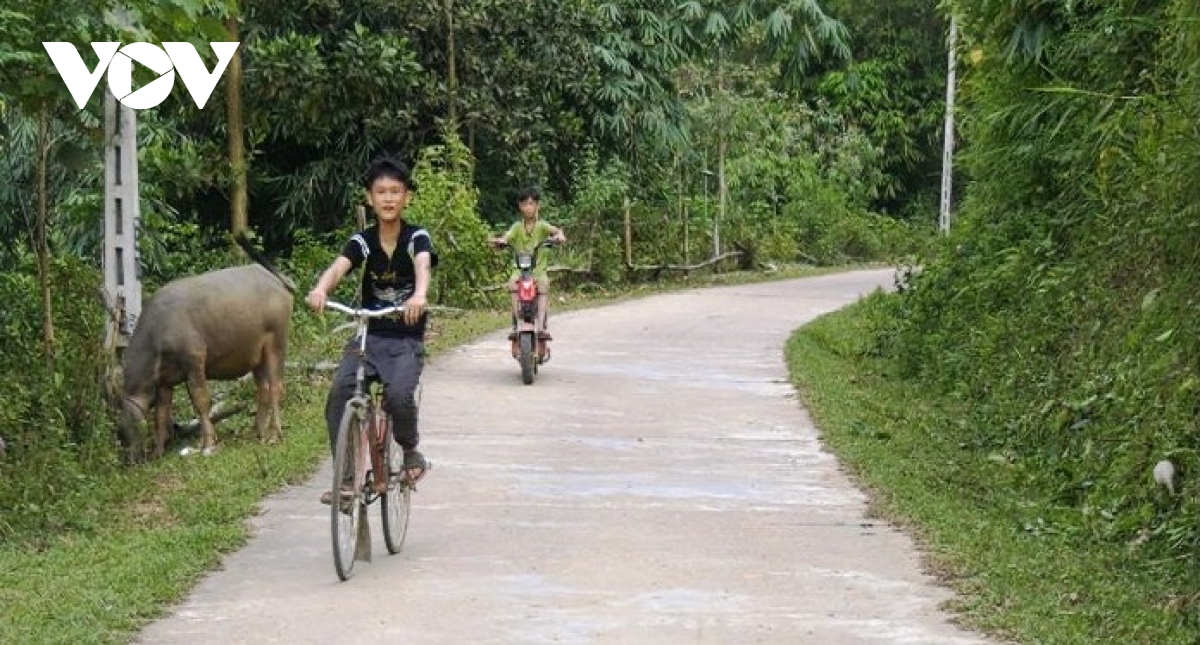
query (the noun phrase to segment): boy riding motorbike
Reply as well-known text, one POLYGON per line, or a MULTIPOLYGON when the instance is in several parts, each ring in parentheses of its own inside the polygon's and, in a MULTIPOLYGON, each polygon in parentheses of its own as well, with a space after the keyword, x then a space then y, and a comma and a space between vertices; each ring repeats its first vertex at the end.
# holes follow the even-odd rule
MULTIPOLYGON (((495 247, 509 246, 517 253, 533 253, 545 240, 552 240, 558 244, 567 241, 562 229, 539 219, 540 194, 536 186, 527 186, 517 193, 516 203, 523 220, 514 223, 504 235, 488 240, 495 247)), ((534 268, 534 275, 538 288, 538 316, 535 323, 539 341, 548 342, 552 339, 547 329, 550 280, 544 262, 534 268)), ((511 296, 513 316, 513 330, 509 337, 510 342, 516 339, 516 319, 519 314, 517 288, 520 271, 515 268, 508 281, 508 286, 511 296)))

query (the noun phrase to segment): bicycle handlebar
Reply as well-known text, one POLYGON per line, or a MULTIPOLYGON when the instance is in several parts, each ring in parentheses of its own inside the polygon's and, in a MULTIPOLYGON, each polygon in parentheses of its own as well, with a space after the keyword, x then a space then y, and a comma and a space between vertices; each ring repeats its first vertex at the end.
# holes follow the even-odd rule
POLYGON ((353 308, 334 301, 326 301, 325 307, 355 317, 367 317, 369 318, 385 316, 403 312, 405 307, 401 306, 390 306, 378 309, 353 308))
MULTIPOLYGON (((387 316, 404 312, 405 308, 403 305, 393 305, 378 309, 353 308, 332 300, 327 300, 325 304, 326 308, 354 317, 362 317, 373 318, 387 316)), ((426 312, 460 312, 463 310, 453 307, 449 307, 434 305, 425 307, 426 312)))

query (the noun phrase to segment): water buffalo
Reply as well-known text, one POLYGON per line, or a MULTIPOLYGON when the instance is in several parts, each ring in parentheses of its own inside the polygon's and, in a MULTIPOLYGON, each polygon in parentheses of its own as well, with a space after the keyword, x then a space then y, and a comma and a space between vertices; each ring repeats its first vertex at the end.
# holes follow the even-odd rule
POLYGON ((120 437, 130 462, 143 459, 142 436, 149 408, 155 408, 153 459, 161 456, 165 450, 174 386, 186 382, 201 429, 201 451, 211 452, 217 442, 210 416, 211 400, 207 380, 234 380, 252 371, 258 388, 255 424, 260 440, 275 441, 281 437, 280 403, 286 346, 293 301, 290 291, 276 274, 260 265, 250 264, 218 270, 174 281, 160 288, 145 306, 125 353, 123 397, 120 437))

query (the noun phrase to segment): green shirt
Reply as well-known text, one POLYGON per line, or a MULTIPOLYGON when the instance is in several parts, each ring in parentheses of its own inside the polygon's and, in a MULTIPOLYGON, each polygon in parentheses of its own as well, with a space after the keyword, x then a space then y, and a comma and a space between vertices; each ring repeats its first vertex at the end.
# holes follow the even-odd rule
POLYGON ((511 246, 518 252, 531 253, 544 241, 552 236, 554 227, 542 220, 536 220, 531 232, 527 232, 523 221, 515 222, 506 234, 506 238, 511 246))
MULTIPOLYGON (((523 220, 514 223, 505 236, 514 252, 523 253, 533 253, 543 241, 552 237, 554 227, 548 223, 539 219, 534 224, 531 231, 527 232, 523 220)), ((535 278, 548 279, 546 257, 539 252, 538 263, 533 272, 535 278)), ((514 278, 520 272, 514 272, 514 278)))

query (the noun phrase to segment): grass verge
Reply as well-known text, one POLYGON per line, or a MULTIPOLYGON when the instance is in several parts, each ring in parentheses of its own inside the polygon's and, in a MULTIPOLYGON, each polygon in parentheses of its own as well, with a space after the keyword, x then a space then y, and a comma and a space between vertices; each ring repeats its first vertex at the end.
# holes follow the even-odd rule
POLYGON ((965 625, 1013 642, 1047 644, 1143 643, 1184 645, 1200 642, 1195 623, 1174 610, 1171 590, 1180 588, 1162 566, 1150 566, 1133 551, 1057 532, 1038 519, 1051 511, 1039 491, 1023 490, 1010 476, 1004 462, 972 449, 963 430, 971 414, 955 401, 943 399, 920 384, 893 377, 886 362, 871 356, 867 348, 869 310, 874 299, 828 315, 797 331, 787 345, 787 363, 799 394, 821 429, 824 443, 871 496, 872 512, 905 528, 920 544, 930 570, 960 594, 950 608, 965 625))

